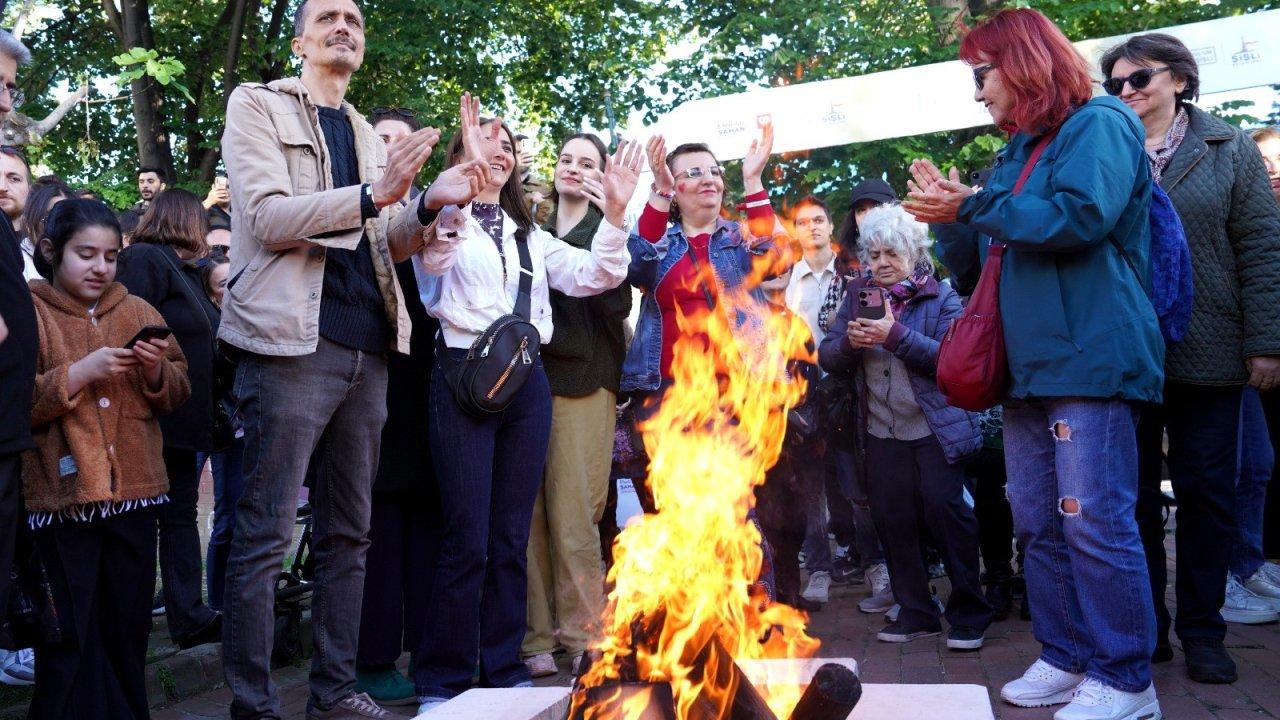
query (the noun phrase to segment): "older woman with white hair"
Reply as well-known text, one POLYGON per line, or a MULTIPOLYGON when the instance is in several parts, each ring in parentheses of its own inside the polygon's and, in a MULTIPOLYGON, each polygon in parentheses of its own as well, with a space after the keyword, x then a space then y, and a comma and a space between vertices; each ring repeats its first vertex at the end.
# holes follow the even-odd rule
POLYGON ((949 624, 948 647, 954 650, 980 649, 992 614, 980 588, 977 523, 959 462, 982 447, 976 415, 948 405, 934 380, 939 343, 954 320, 962 314, 962 303, 954 290, 934 279, 926 226, 912 219, 899 204, 872 209, 860 223, 860 258, 869 275, 852 281, 820 348, 819 362, 828 372, 850 374, 860 397, 856 428, 862 448, 872 516, 885 554, 895 598, 901 609, 897 619, 877 635, 882 642, 904 642, 941 633, 940 617, 929 588, 929 575, 920 545, 921 527, 926 527, 944 553, 952 590, 943 614, 949 624))

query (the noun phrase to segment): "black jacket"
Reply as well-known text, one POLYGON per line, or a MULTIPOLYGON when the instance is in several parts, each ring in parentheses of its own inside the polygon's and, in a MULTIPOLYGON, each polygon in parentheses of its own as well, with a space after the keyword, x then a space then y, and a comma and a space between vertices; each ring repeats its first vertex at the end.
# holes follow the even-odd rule
POLYGON ((166 447, 206 452, 213 451, 212 429, 214 393, 213 385, 214 345, 220 314, 204 291, 199 273, 194 267, 182 261, 172 247, 146 243, 135 243, 119 254, 117 278, 131 294, 140 297, 157 309, 174 333, 171 339, 177 341, 187 360, 192 393, 189 400, 172 413, 159 418, 166 447))
POLYGON ((30 429, 38 344, 38 331, 31 293, 23 276, 24 262, 18 239, 8 218, 0 212, 0 314, 8 329, 8 338, 0 344, 0 455, 14 454, 33 447, 30 429))

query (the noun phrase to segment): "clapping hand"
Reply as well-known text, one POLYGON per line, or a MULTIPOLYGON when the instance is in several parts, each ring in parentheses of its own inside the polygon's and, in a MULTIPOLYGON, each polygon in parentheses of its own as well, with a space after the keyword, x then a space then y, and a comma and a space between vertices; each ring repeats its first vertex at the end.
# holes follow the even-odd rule
POLYGON ((441 173, 423 193, 422 202, 427 209, 438 210, 448 205, 467 205, 489 184, 491 177, 487 159, 479 158, 457 164, 441 173))
POLYGON ((646 151, 649 168, 654 177, 654 186, 660 193, 669 194, 674 191, 675 181, 670 169, 666 162, 666 147, 665 138, 659 134, 650 137, 646 144, 646 151))
POLYGON ((749 195, 763 190, 762 177, 764 168, 772 152, 774 133, 772 122, 765 122, 761 128, 761 134, 759 138, 753 141, 747 153, 742 162, 742 168, 744 191, 749 195))
POLYGON ((479 110, 480 103, 478 98, 474 98, 468 93, 464 93, 460 102, 460 121, 465 161, 484 160, 487 164, 488 156, 485 148, 487 144, 497 143, 502 127, 502 121, 500 117, 496 118, 486 126, 481 125, 479 110))
POLYGON ((910 170, 912 177, 908 182, 908 199, 903 203, 903 207, 920 222, 936 224, 948 224, 956 222, 960 205, 976 191, 961 182, 957 168, 951 168, 948 177, 944 177, 934 164, 926 159, 918 159, 912 162, 910 170))
POLYGON ((639 143, 622 140, 612 157, 606 159, 603 175, 603 186, 605 203, 604 212, 609 223, 619 228, 623 227, 626 207, 636 188, 643 159, 643 151, 639 143))
POLYGON ((423 165, 430 156, 440 137, 440 131, 434 128, 426 127, 399 139, 387 147, 387 166, 383 176, 372 184, 372 196, 375 206, 379 209, 400 201, 404 198, 423 165))

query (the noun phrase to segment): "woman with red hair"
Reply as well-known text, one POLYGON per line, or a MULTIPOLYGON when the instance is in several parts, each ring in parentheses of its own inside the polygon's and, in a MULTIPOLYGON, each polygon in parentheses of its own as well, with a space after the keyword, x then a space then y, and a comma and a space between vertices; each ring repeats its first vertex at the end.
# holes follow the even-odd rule
POLYGON ((1138 486, 1136 426, 1139 405, 1162 399, 1164 345, 1154 310, 1144 290, 1149 265, 1151 176, 1143 146, 1145 133, 1139 119, 1115 97, 1092 98, 1088 65, 1058 28, 1036 10, 1003 10, 972 30, 961 43, 960 57, 973 68, 976 101, 984 103, 996 124, 1012 135, 982 190, 962 185, 954 168, 947 179, 928 161, 915 161, 908 209, 919 219, 935 225, 941 257, 963 287, 974 287, 989 246, 1004 254, 999 294, 1010 381, 1003 407, 1008 497, 1026 554, 1025 572, 1034 630, 1043 652, 1023 676, 1003 686, 1002 697, 1011 704, 1033 707, 1070 703, 1055 714, 1055 720, 1153 720, 1162 717, 1149 669, 1155 640, 1152 598, 1134 512, 1138 486))

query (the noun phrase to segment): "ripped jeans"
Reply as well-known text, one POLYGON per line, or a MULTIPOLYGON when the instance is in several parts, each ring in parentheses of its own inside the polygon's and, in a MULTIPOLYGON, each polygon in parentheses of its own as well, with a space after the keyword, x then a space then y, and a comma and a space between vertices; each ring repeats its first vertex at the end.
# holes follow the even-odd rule
POLYGON ((1025 575, 1035 637, 1042 645, 1041 658, 1061 671, 1084 673, 1108 686, 1127 692, 1143 692, 1151 683, 1150 659, 1155 645, 1155 619, 1144 554, 1134 516, 1138 484, 1135 407, 1125 401, 1075 397, 1009 401, 1005 404, 1004 437, 1009 496, 1017 534, 1026 549, 1025 575))

